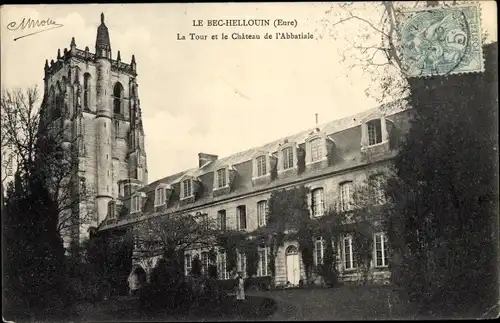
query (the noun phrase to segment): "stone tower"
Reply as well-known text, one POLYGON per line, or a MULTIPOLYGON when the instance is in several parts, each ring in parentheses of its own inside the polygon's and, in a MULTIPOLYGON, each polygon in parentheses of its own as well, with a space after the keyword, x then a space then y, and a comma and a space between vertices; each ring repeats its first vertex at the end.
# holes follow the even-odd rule
POLYGON ((75 168, 72 181, 79 181, 79 187, 85 189, 87 195, 72 212, 76 224, 65 237, 66 246, 71 241, 80 241, 87 236, 90 227, 98 227, 105 219, 117 216, 116 208, 127 190, 139 187, 147 183, 147 167, 144 143, 144 135, 138 91, 135 55, 133 55, 129 64, 121 62, 120 51, 113 60, 109 32, 105 23, 104 14, 101 14, 101 21, 98 27, 94 54, 86 46, 84 50, 78 49, 74 38, 72 38, 69 50, 64 49, 63 54, 58 50, 57 61, 45 62, 44 95, 43 115, 54 120, 58 118, 68 131, 63 144, 65 148, 75 152, 75 168))

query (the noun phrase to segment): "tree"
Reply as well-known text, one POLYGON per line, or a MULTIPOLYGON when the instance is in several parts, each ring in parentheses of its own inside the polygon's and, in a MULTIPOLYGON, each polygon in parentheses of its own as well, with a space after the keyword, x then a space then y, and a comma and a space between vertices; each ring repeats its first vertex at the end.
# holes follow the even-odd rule
MULTIPOLYGON (((372 2, 364 2, 335 3, 325 12, 326 16, 322 20, 322 30, 317 30, 321 38, 328 36, 335 40, 344 42, 340 47, 341 63, 348 63, 351 69, 360 69, 364 75, 373 81, 364 93, 380 102, 386 103, 399 99, 406 99, 410 94, 410 85, 408 81, 408 75, 409 67, 403 59, 403 45, 401 41, 401 26, 398 19, 402 16, 404 10, 437 6, 449 6, 456 5, 456 1, 376 1, 372 2), (344 31, 349 29, 349 33, 339 32, 342 27, 344 31), (343 39, 338 38, 343 35, 343 39)), ((484 41, 487 34, 483 34, 484 41)))
POLYGON ((417 112, 412 125, 395 163, 396 179, 392 181, 389 191, 394 209, 389 222, 392 230, 391 243, 402 256, 400 262, 400 283, 424 309, 431 309, 443 315, 475 310, 493 304, 498 294, 497 283, 495 257, 490 250, 498 250, 498 169, 497 108, 498 104, 495 86, 498 82, 496 62, 497 58, 497 43, 485 47, 486 72, 482 73, 438 77, 428 80, 415 80, 411 82, 412 94, 412 105, 417 112))
POLYGON ((48 189, 51 199, 55 202, 55 206, 59 215, 57 227, 59 233, 63 235, 71 235, 78 231, 81 225, 94 223, 96 218, 94 213, 90 207, 92 199, 92 188, 87 185, 81 185, 77 175, 78 163, 78 151, 75 139, 71 137, 71 130, 65 121, 69 116, 69 111, 65 111, 56 118, 48 112, 56 108, 50 107, 45 96, 39 109, 40 100, 38 88, 34 87, 26 89, 3 90, 0 100, 2 129, 2 168, 8 171, 2 174, 2 185, 11 176, 17 172, 27 177, 41 176, 48 189), (88 205, 90 208, 80 208, 81 205, 88 205), (75 216, 77 209, 79 216, 75 216))
POLYGON ((202 214, 193 216, 188 214, 168 214, 170 215, 156 217, 145 220, 137 225, 135 229, 136 241, 136 246, 135 250, 139 258, 147 258, 158 255, 162 255, 172 268, 176 268, 179 276, 183 275, 184 252, 190 250, 196 250, 206 248, 211 249, 216 243, 217 231, 215 222, 202 214))
POLYGON ((57 231, 57 221, 56 204, 52 199, 42 178, 18 173, 15 176, 15 183, 10 183, 7 190, 5 212, 2 216, 4 220, 3 240, 4 260, 4 279, 6 286, 6 307, 10 310, 23 309, 24 314, 36 312, 40 310, 60 310, 68 300, 64 295, 64 252, 61 239, 57 231))

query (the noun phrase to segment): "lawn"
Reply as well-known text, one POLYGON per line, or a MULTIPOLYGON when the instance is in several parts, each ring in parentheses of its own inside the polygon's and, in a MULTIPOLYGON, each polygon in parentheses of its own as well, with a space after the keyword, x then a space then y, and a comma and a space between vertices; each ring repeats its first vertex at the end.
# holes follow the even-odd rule
POLYGON ((244 304, 237 304, 234 297, 230 297, 225 303, 217 307, 203 308, 191 308, 188 313, 169 313, 159 310, 142 311, 138 309, 138 304, 133 301, 109 301, 94 305, 94 309, 80 311, 82 320, 159 321, 182 321, 257 320, 372 320, 395 319, 415 319, 419 316, 406 301, 400 299, 391 286, 381 286, 344 286, 337 288, 296 289, 276 290, 264 292, 249 292, 244 304))
POLYGON ((220 306, 202 307, 193 307, 183 313, 174 313, 161 310, 140 310, 138 299, 132 299, 128 297, 104 301, 92 304, 88 303, 82 303, 77 306, 75 315, 64 319, 64 321, 78 322, 99 321, 229 321, 256 320, 379 320, 399 320, 421 318, 410 304, 398 297, 392 286, 345 286, 335 288, 291 289, 255 292, 249 292, 246 299, 242 304, 238 304, 233 295, 220 306))
POLYGON ((276 304, 271 298, 263 296, 254 295, 247 297, 244 303, 237 303, 234 297, 230 297, 223 303, 218 306, 213 306, 208 307, 200 306, 193 306, 187 311, 176 313, 163 310, 141 309, 138 300, 134 299, 124 299, 104 301, 96 304, 81 304, 78 311, 80 315, 73 321, 161 321, 163 322, 168 321, 172 322, 177 321, 217 321, 250 320, 248 319, 262 320, 269 319, 276 309, 276 304))
POLYGON ((378 320, 401 319, 416 319, 418 315, 411 305, 398 297, 392 286, 344 286, 337 288, 297 289, 272 291, 258 294, 263 296, 267 295, 277 302, 277 309, 271 318, 273 320, 378 320))

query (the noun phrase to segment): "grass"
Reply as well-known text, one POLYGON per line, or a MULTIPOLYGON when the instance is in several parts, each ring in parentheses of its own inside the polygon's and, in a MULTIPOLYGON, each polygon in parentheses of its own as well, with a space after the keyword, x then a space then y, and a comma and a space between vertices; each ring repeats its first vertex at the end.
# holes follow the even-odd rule
POLYGON ((414 319, 422 318, 410 303, 399 297, 392 286, 355 286, 346 285, 337 288, 287 289, 247 293, 247 298, 242 304, 236 301, 235 296, 231 296, 218 306, 194 306, 182 312, 174 313, 163 310, 141 309, 137 299, 124 298, 105 301, 93 304, 87 303, 81 303, 78 307, 78 315, 65 318, 66 322, 101 321, 230 321, 253 320, 392 320, 414 319))
POLYGON ((111 300, 92 305, 88 304, 89 308, 81 307, 79 318, 75 321, 91 321, 95 320, 104 321, 112 320, 125 321, 206 321, 264 319, 269 318, 276 309, 276 303, 268 297, 262 296, 250 296, 242 303, 238 303, 234 297, 230 297, 222 303, 215 306, 191 306, 188 310, 174 312, 160 309, 141 309, 138 300, 111 300))

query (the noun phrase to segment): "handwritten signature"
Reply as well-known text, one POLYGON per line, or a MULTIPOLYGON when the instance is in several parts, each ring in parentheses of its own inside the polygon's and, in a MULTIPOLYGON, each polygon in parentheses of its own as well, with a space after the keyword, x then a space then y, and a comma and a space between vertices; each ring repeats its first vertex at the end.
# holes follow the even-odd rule
POLYGON ((36 20, 29 18, 24 18, 19 22, 13 21, 8 24, 7 27, 8 30, 13 31, 29 29, 33 29, 47 27, 47 28, 18 37, 13 39, 16 41, 19 39, 47 31, 64 26, 61 24, 59 24, 50 18, 43 20, 36 20))

